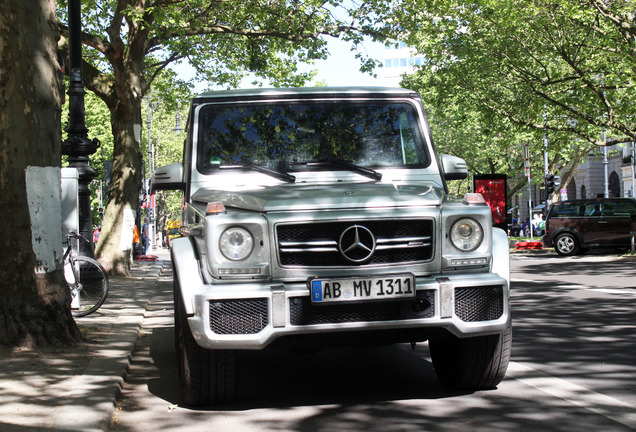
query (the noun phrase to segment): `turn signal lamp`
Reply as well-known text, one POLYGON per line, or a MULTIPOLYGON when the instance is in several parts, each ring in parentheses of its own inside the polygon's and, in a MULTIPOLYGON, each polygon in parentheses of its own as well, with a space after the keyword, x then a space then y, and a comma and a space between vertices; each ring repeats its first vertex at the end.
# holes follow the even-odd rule
POLYGON ((206 215, 210 215, 225 214, 227 213, 224 204, 221 202, 209 202, 206 207, 206 215))
POLYGON ((484 197, 479 193, 466 193, 464 197, 464 202, 469 205, 486 205, 486 203, 484 197))

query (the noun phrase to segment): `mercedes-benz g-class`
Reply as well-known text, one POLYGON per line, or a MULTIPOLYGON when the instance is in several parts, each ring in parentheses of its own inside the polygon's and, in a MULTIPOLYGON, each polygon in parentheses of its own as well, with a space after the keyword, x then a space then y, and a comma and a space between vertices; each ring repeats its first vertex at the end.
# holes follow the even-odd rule
POLYGON ((467 177, 466 163, 460 158, 437 154, 418 93, 402 88, 300 88, 268 90, 261 89, 209 92, 192 99, 182 162, 155 170, 153 188, 183 190, 182 237, 171 240, 174 283, 176 345, 179 358, 181 393, 187 405, 208 405, 233 399, 238 372, 237 353, 241 350, 281 347, 302 349, 361 344, 412 343, 428 341, 432 363, 440 381, 451 387, 471 390, 493 388, 504 378, 511 350, 511 319, 509 303, 509 249, 505 232, 491 226, 491 212, 479 193, 458 197, 449 195, 446 181, 467 177))

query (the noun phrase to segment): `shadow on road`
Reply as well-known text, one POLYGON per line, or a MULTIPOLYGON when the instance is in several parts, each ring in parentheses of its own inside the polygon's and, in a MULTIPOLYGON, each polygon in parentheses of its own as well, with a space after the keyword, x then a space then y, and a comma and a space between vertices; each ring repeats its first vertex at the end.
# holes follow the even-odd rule
MULTIPOLYGON (((505 379, 497 390, 471 394, 450 392, 439 383, 430 364, 427 344, 419 344, 414 351, 406 344, 383 347, 328 349, 311 354, 281 350, 243 351, 239 357, 240 369, 238 395, 235 403, 193 410, 180 404, 172 315, 171 283, 167 282, 160 296, 154 299, 144 328, 147 333, 140 339, 122 404, 120 421, 111 430, 188 430, 257 431, 414 431, 528 431, 545 430, 571 432, 583 430, 606 430, 621 431, 629 428, 574 404, 554 397, 514 379, 505 379)), ((634 329, 633 299, 602 300, 595 292, 581 298, 572 297, 549 282, 513 287, 513 314, 515 321, 513 341, 513 361, 526 363, 558 376, 590 374, 604 379, 614 372, 627 374, 622 378, 618 375, 608 387, 618 383, 628 389, 635 379, 628 370, 636 354, 631 339, 634 329), (606 367, 599 363, 599 348, 612 362, 606 367)), ((553 271, 563 271, 556 263, 553 271)))
MULTIPOLYGON (((435 399, 458 395, 459 393, 445 389, 437 379, 428 357, 428 346, 424 343, 416 346, 415 350, 406 344, 378 347, 331 348, 312 353, 300 353, 283 349, 267 349, 259 351, 239 351, 239 377, 237 397, 234 403, 204 409, 209 410, 237 411, 262 408, 277 408, 329 404, 335 403, 344 405, 363 402, 383 402, 395 400, 422 399, 435 399)), ((153 367, 157 370, 148 381, 148 388, 154 395, 173 404, 179 404, 177 364, 174 346, 174 331, 171 324, 153 328, 149 343, 151 357, 146 364, 149 370, 143 373, 147 375, 153 367)), ((144 363, 138 349, 135 356, 137 367, 144 363)))

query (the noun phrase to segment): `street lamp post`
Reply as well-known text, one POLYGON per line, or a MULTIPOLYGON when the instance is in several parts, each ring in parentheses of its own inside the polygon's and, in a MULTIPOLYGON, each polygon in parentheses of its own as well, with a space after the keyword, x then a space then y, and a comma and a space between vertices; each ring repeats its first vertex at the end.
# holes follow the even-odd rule
MULTIPOLYGON (((147 187, 150 188, 150 184, 154 167, 154 153, 151 138, 151 115, 153 110, 157 107, 158 103, 151 101, 150 96, 146 96, 146 101, 148 105, 147 116, 148 153, 148 176, 147 187)), ((156 249, 156 226, 155 222, 156 214, 154 194, 150 194, 150 190, 148 190, 149 198, 148 203, 150 211, 149 224, 150 243, 153 250, 156 249)))
MULTIPOLYGON (((154 160, 155 154, 154 147, 151 140, 151 119, 152 111, 156 109, 158 105, 158 102, 152 102, 150 96, 146 96, 145 99, 148 105, 147 115, 148 155, 148 174, 147 183, 149 199, 147 200, 149 209, 151 209, 149 220, 149 232, 151 237, 150 242, 152 249, 156 249, 156 221, 157 217, 156 210, 156 204, 155 195, 150 193, 150 184, 154 170, 154 160)), ((177 106, 176 121, 174 131, 178 134, 183 130, 180 124, 179 108, 177 106)))
POLYGON ((177 103, 176 120, 174 131, 176 134, 180 134, 183 130, 183 129, 180 125, 180 116, 179 111, 180 105, 181 104, 177 103))
MULTIPOLYGON (((79 230, 81 235, 88 239, 92 239, 92 222, 91 205, 89 184, 96 176, 95 172, 90 166, 89 156, 96 152, 100 142, 96 139, 90 140, 88 136, 88 130, 85 124, 85 112, 84 97, 85 93, 82 81, 82 52, 81 29, 81 5, 80 0, 69 0, 68 4, 69 34, 69 70, 70 82, 68 94, 69 98, 69 124, 67 129, 68 137, 61 145, 61 154, 68 155, 69 166, 77 169, 79 174, 78 196, 79 200, 79 230)), ((86 256, 94 256, 94 247, 92 242, 79 242, 80 254, 86 256)))
POLYGON ((632 198, 635 198, 636 196, 634 193, 636 190, 636 173, 633 171, 636 171, 636 141, 632 141, 632 198))
POLYGON ((608 162, 607 149, 606 130, 603 126, 603 142, 604 142, 602 155, 603 155, 604 178, 604 198, 609 198, 609 191, 608 168, 608 162))

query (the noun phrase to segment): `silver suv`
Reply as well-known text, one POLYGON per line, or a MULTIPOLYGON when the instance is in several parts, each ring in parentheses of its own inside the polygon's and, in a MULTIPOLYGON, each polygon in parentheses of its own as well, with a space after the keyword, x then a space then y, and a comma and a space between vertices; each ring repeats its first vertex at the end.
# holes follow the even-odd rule
POLYGON ((511 321, 509 301, 509 251, 506 233, 492 227, 491 212, 479 194, 450 197, 445 181, 467 177, 465 161, 436 153, 418 94, 410 90, 382 88, 301 88, 297 89, 220 91, 201 94, 192 101, 182 162, 158 169, 153 176, 154 189, 180 189, 184 192, 183 237, 173 240, 171 252, 174 272, 175 328, 183 402, 193 406, 227 402, 235 396, 238 371, 237 353, 241 350, 274 347, 305 349, 344 345, 428 342, 435 373, 444 384, 454 388, 476 390, 496 387, 505 375, 511 350, 511 321))

